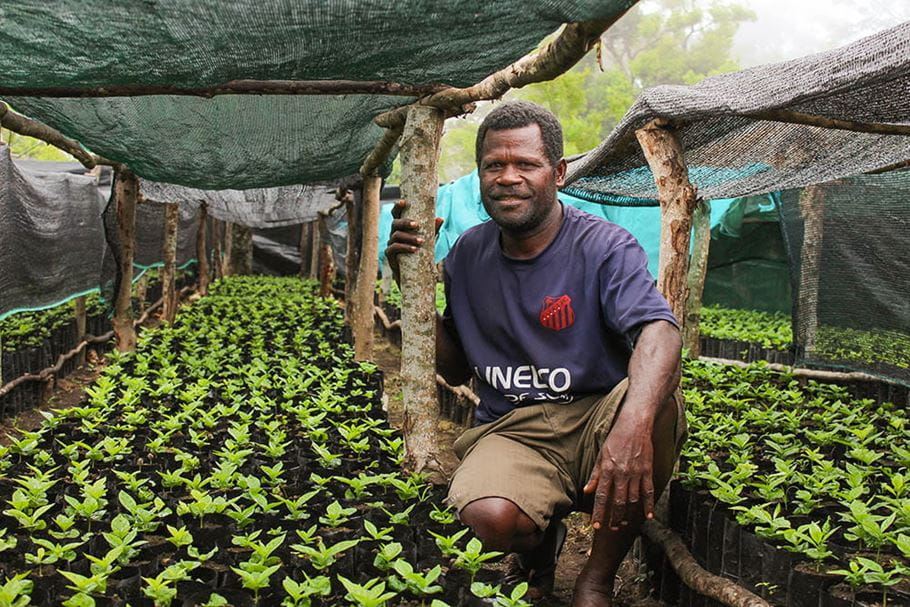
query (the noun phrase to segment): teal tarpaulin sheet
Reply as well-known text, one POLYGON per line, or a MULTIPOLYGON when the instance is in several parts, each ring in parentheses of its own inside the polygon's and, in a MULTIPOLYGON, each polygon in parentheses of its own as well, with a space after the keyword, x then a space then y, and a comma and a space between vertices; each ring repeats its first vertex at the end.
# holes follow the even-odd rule
MULTIPOLYGON (((437 192, 436 215, 444 220, 436 242, 435 257, 437 262, 443 260, 460 235, 471 227, 490 220, 480 198, 479 179, 477 170, 451 183, 441 186, 437 192)), ((622 226, 635 236, 645 250, 649 260, 648 267, 653 276, 657 276, 660 235, 660 208, 656 206, 643 207, 615 206, 590 202, 560 192, 559 197, 562 202, 622 226)), ((387 204, 381 209, 379 230, 380 248, 380 265, 383 260, 384 250, 390 236, 393 204, 387 204)), ((711 226, 715 226, 735 199, 711 200, 711 226)))

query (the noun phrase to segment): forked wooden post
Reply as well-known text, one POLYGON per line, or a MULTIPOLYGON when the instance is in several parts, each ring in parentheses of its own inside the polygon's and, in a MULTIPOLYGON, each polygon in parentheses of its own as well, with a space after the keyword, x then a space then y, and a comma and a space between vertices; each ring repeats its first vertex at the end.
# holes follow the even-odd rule
POLYGON ((326 216, 320 213, 317 230, 320 234, 318 257, 318 275, 320 283, 320 297, 328 298, 332 296, 332 288, 335 278, 335 267, 332 249, 327 237, 323 239, 322 234, 328 231, 326 216))
POLYGON ((300 263, 298 271, 298 275, 301 280, 305 280, 309 274, 308 262, 310 261, 309 256, 309 249, 312 230, 312 223, 302 223, 300 227, 300 237, 298 247, 298 251, 300 259, 300 263))
POLYGON ((207 208, 205 203, 201 203, 199 207, 196 241, 197 275, 197 290, 198 294, 203 296, 207 294, 207 290, 210 279, 210 271, 207 242, 208 223, 207 208))
POLYGON ((402 427, 406 449, 406 465, 411 471, 425 473, 439 481, 443 475, 437 454, 444 444, 438 430, 438 415, 435 361, 436 318, 435 297, 436 270, 434 260, 435 238, 435 205, 437 186, 437 159, 444 118, 442 110, 426 106, 410 106, 401 139, 402 197, 409 202, 402 217, 414 220, 420 228, 424 243, 415 253, 399 256, 402 298, 402 326, 401 373, 404 401, 404 417, 402 427))
POLYGON ((362 221, 361 238, 360 264, 354 297, 352 320, 356 360, 372 360, 374 300, 375 283, 378 272, 378 230, 382 181, 378 174, 363 177, 362 206, 360 216, 362 221))
POLYGON ((162 318, 165 322, 172 323, 176 317, 177 300, 175 280, 176 276, 176 263, 177 233, 180 211, 178 203, 164 204, 165 208, 164 235, 162 251, 163 265, 161 273, 162 297, 163 301, 162 318))
POLYGON ((824 197, 821 185, 812 185, 803 189, 799 198, 799 207, 803 222, 803 238, 800 256, 799 288, 797 298, 797 310, 796 317, 797 341, 804 355, 815 351, 818 323, 818 297, 820 262, 824 232, 824 197))
POLYGON ((696 204, 696 189, 690 184, 682 145, 664 120, 656 119, 635 132, 655 180, 661 211, 661 236, 657 285, 667 300, 676 318, 684 326, 689 258, 689 245, 694 211, 696 204))
POLYGON ((703 294, 707 269, 711 236, 710 223, 710 206, 703 200, 698 200, 693 217, 693 239, 692 256, 687 281, 688 285, 683 336, 684 347, 688 349, 690 358, 697 359, 700 355, 700 337, 699 328, 703 294))
POLYGON ((232 264, 233 238, 234 231, 232 222, 223 221, 223 227, 224 231, 223 236, 222 250, 221 267, 221 277, 230 276, 235 273, 232 264))
POLYGON ((116 340, 116 347, 121 352, 131 352, 135 350, 137 338, 133 323, 133 316, 131 300, 131 293, 135 244, 134 238, 135 234, 136 208, 139 190, 138 178, 126 167, 117 167, 114 173, 114 188, 121 253, 119 264, 120 281, 115 295, 114 312, 112 322, 116 340))

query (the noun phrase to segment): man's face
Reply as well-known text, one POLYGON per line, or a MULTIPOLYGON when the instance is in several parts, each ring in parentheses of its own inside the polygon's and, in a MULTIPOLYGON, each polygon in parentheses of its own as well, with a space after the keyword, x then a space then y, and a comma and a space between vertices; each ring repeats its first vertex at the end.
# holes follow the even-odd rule
POLYGON ((555 168, 547 157, 540 128, 536 123, 521 128, 486 131, 479 161, 480 190, 484 208, 494 221, 505 231, 517 235, 533 233, 557 207, 556 189, 564 184, 565 162, 561 160, 555 168))

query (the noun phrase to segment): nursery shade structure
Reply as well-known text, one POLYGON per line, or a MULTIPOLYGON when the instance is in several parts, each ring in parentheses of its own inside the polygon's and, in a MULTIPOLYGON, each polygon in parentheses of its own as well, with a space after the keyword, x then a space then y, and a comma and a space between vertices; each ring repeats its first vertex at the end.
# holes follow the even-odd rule
POLYGON ((562 23, 607 19, 626 10, 635 0, 547 0, 480 3, 465 0, 430 4, 415 0, 281 2, 277 0, 235 2, 174 0, 144 2, 97 0, 26 1, 0 7, 4 27, 0 35, 0 94, 18 111, 56 128, 103 157, 125 164, 141 178, 207 189, 246 188, 318 182, 354 173, 383 133, 372 121, 376 115, 446 86, 467 87, 526 54, 562 23), (272 94, 256 96, 229 93, 325 93, 330 91, 347 94, 312 96, 272 94))
POLYGON ((655 118, 667 121, 685 150, 690 180, 704 199, 730 198, 798 187, 857 174, 910 159, 910 97, 905 93, 910 87, 910 23, 905 23, 836 50, 711 78, 693 86, 661 86, 645 90, 609 137, 598 147, 570 164, 566 193, 596 202, 613 200, 616 195, 647 199, 657 197, 654 180, 640 148, 635 143, 634 132, 655 118), (862 132, 876 126, 879 133, 862 132))

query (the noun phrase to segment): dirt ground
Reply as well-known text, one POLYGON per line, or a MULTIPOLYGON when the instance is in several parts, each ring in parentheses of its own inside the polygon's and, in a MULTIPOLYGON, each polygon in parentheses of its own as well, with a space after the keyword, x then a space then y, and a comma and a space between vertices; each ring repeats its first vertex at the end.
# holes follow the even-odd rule
MULTIPOLYGON (((592 533, 588 514, 574 513, 567 518, 568 534, 557 568, 554 595, 544 604, 548 607, 570 607, 574 583, 587 559, 592 533)), ((375 361, 384 373, 384 391, 390 422, 397 427, 401 420, 402 397, 400 375, 400 350, 377 332, 375 339, 374 352, 375 361)), ((649 588, 644 576, 640 575, 638 562, 630 556, 622 564, 616 582, 616 607, 663 607, 664 603, 648 597, 649 588)), ((465 427, 443 419, 439 423, 440 432, 446 437, 445 441, 448 448, 441 453, 443 467, 450 476, 459 462, 450 447, 465 427)))

